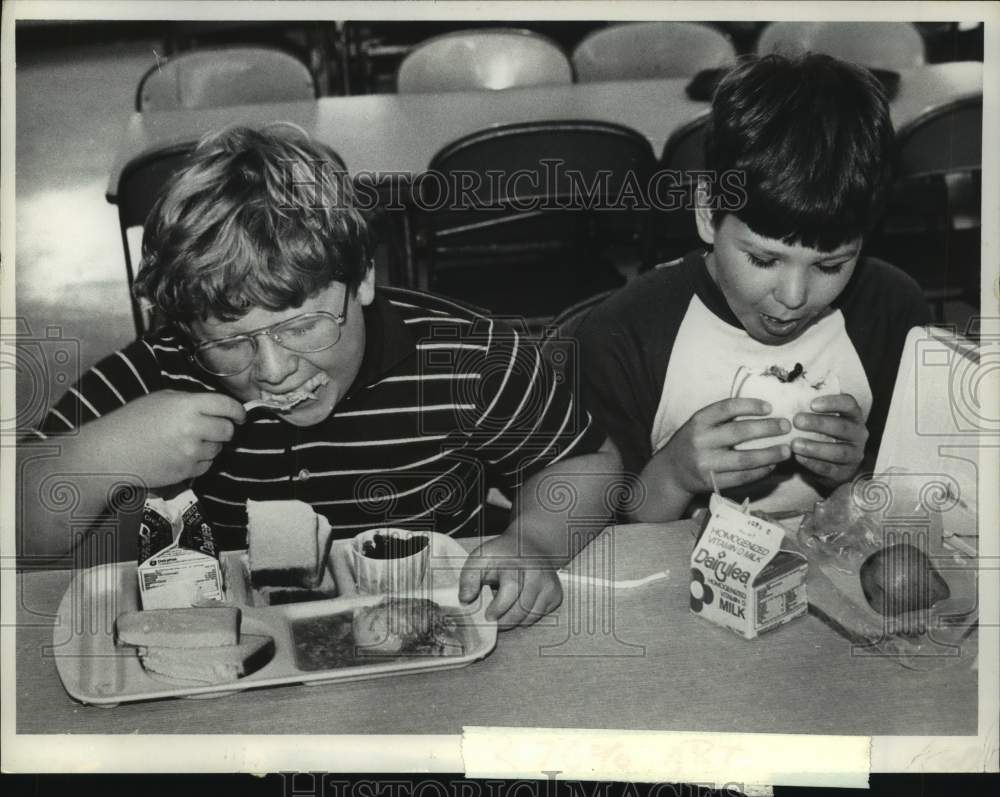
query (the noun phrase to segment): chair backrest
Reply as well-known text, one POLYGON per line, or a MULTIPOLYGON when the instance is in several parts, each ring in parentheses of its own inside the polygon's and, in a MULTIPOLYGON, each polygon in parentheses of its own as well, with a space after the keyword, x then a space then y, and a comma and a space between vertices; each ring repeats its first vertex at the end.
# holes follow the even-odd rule
POLYGON ((562 340, 575 339, 577 331, 591 310, 617 291, 612 289, 588 297, 559 312, 545 330, 541 338, 541 342, 543 346, 562 340))
POLYGON ((194 109, 234 105, 315 99, 317 95, 315 81, 305 64, 281 50, 261 47, 234 47, 186 51, 159 62, 148 70, 139 83, 136 98, 136 109, 141 112, 183 109, 194 109))
POLYGON ((576 303, 557 314, 550 324, 546 325, 540 340, 541 351, 544 358, 573 390, 578 390, 576 367, 579 363, 579 352, 577 340, 577 332, 589 313, 617 290, 611 289, 590 296, 576 303))
POLYGON ((597 264, 597 244, 617 244, 645 255, 648 214, 644 209, 645 193, 655 169, 655 157, 647 139, 632 129, 611 123, 582 120, 567 120, 513 124, 484 130, 459 139, 439 152, 431 161, 427 173, 436 179, 420 186, 422 211, 416 218, 427 256, 417 260, 422 270, 417 283, 447 293, 440 280, 459 286, 455 295, 502 312, 513 312, 535 318, 549 317, 570 302, 619 283, 617 273, 612 280, 597 264), (462 202, 442 204, 439 198, 443 185, 462 202), (629 203, 627 191, 631 184, 642 194, 635 203, 629 203), (518 268, 525 278, 519 285, 518 268))
POLYGON ((808 51, 822 53, 860 64, 873 69, 904 70, 925 64, 925 47, 923 39, 916 27, 908 21, 779 21, 772 23, 762 31, 755 50, 759 54, 779 53, 792 56, 808 51))
POLYGON ((733 43, 727 35, 720 30, 698 23, 665 21, 661 22, 640 22, 615 25, 596 31, 585 38, 573 51, 572 61, 577 80, 581 82, 668 77, 690 77, 703 70, 724 67, 734 64, 737 56, 733 43))
MULTIPOLYGON (((572 173, 586 177, 605 172, 610 174, 609 190, 613 191, 629 169, 639 178, 646 177, 656 162, 647 138, 632 129, 615 123, 587 120, 547 120, 496 126, 462 137, 443 148, 431 160, 429 171, 446 175, 452 172, 472 171, 485 174, 488 169, 510 175, 521 169, 530 169, 540 182, 515 180, 506 186, 506 196, 511 199, 538 196, 566 195, 576 188, 572 173), (559 161, 551 173, 544 167, 547 160, 559 161), (554 179, 542 180, 546 175, 554 179)), ((495 198, 495 182, 486 179, 473 194, 482 202, 495 198)))
POLYGON ((660 160, 660 167, 664 169, 671 169, 683 171, 700 170, 705 170, 705 146, 710 114, 706 113, 673 130, 666 142, 660 160))
POLYGON ((693 208, 694 193, 696 186, 691 172, 706 169, 705 146, 710 114, 706 113, 673 131, 665 144, 659 163, 659 170, 681 173, 677 181, 663 184, 673 189, 677 198, 670 209, 660 214, 654 225, 658 257, 673 258, 699 245, 701 241, 697 230, 693 208))
POLYGON ((898 166, 897 175, 900 179, 963 172, 979 171, 982 167, 982 138, 983 132, 982 95, 957 99, 932 108, 902 128, 897 135, 898 166))
POLYGON ((656 165, 648 139, 631 129, 617 124, 583 120, 567 120, 511 124, 483 130, 464 137, 443 148, 432 158, 428 171, 436 180, 422 184, 422 207, 437 208, 433 195, 461 184, 463 205, 430 210, 429 214, 434 249, 487 243, 494 246, 502 236, 518 247, 532 239, 532 231, 516 222, 532 224, 547 216, 540 225, 550 235, 553 223, 568 231, 573 211, 588 210, 603 200, 606 206, 621 191, 624 180, 634 178, 644 190, 656 165))
POLYGON ((141 155, 126 164, 120 175, 117 190, 117 203, 127 280, 136 335, 140 337, 149 327, 149 321, 139 302, 132 294, 134 279, 134 262, 128 232, 132 228, 143 226, 152 208, 166 183, 186 163, 196 145, 192 142, 175 145, 141 155))
POLYGON ((436 92, 507 88, 548 84, 568 84, 572 82, 572 71, 568 60, 559 46, 546 37, 531 31, 515 29, 490 29, 452 32, 431 38, 415 47, 400 64, 396 78, 397 90, 401 93, 436 92))

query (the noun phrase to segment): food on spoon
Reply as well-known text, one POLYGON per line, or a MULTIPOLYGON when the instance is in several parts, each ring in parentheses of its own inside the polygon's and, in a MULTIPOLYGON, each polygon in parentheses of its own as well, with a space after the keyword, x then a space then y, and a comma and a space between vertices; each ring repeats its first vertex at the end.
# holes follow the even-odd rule
POLYGON ((313 589, 318 587, 323 577, 329 545, 332 538, 329 524, 322 521, 309 504, 295 500, 262 502, 247 500, 248 528, 248 552, 251 580, 254 587, 273 586, 313 589))
POLYGON ((279 412, 289 412, 304 401, 317 399, 316 391, 330 381, 329 376, 321 372, 310 378, 300 389, 282 394, 275 394, 262 390, 260 398, 245 403, 244 408, 248 410, 260 407, 270 409, 279 412))
POLYGON ((238 607, 220 606, 212 607, 162 609, 123 612, 116 620, 117 640, 123 644, 146 647, 193 648, 238 645, 241 611, 238 607))
POLYGON ((358 654, 363 655, 410 654, 438 656, 459 655, 464 651, 454 618, 450 616, 436 603, 428 599, 388 598, 379 603, 355 610, 353 618, 353 635, 358 654))
MULTIPOLYGON (((813 378, 801 363, 796 363, 789 370, 775 364, 763 369, 744 367, 739 368, 734 378, 730 396, 766 400, 772 406, 771 418, 786 418, 791 423, 797 413, 812 413, 811 401, 819 396, 840 393, 840 385, 836 375, 829 374, 820 378, 813 378)), ((822 441, 832 441, 830 437, 819 433, 793 428, 786 434, 746 441, 735 446, 735 450, 749 450, 790 443, 792 439, 799 437, 822 441)), ((756 418, 760 416, 745 416, 756 418)))
POLYGON ((243 636, 239 644, 219 646, 191 648, 159 647, 149 646, 140 649, 138 654, 142 665, 148 671, 174 679, 201 684, 211 684, 231 682, 259 669, 274 657, 274 640, 269 636, 247 634, 243 636))
POLYGON ((922 550, 910 544, 900 543, 883 548, 868 556, 860 568, 860 577, 862 589, 866 598, 873 609, 883 615, 897 616, 906 612, 927 610, 940 601, 950 597, 948 585, 922 550))

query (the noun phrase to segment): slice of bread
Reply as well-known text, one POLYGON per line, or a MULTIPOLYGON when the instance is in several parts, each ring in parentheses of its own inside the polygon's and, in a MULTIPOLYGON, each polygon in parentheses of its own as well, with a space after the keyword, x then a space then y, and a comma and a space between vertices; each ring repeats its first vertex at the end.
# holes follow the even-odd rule
POLYGON ((231 682, 264 666, 274 656, 274 641, 270 636, 256 635, 245 635, 238 645, 184 649, 164 647, 147 647, 139 651, 139 657, 144 668, 148 671, 174 679, 195 683, 208 684, 231 682))
POLYGON ((117 638, 120 643, 138 646, 153 646, 175 648, 192 648, 218 646, 233 646, 238 644, 241 613, 240 608, 229 606, 163 609, 125 612, 116 619, 117 638))
MULTIPOLYGON (((310 589, 317 587, 322 579, 323 567, 318 517, 310 505, 297 500, 260 502, 247 500, 249 561, 252 586, 256 588, 267 586, 300 587, 310 589)), ((322 542, 325 548, 327 539, 324 535, 322 542)))

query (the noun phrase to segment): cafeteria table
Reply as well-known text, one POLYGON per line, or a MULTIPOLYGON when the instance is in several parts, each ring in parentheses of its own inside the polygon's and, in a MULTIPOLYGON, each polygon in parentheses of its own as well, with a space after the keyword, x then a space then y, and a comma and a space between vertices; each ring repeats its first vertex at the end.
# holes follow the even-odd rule
POLYGON ((537 624, 501 633, 491 654, 463 668, 373 680, 309 686, 298 684, 249 690, 208 700, 166 699, 99 708, 76 703, 62 688, 52 655, 54 615, 72 575, 67 571, 22 572, 17 575, 16 676, 16 733, 128 734, 459 734, 464 726, 488 726, 881 735, 976 735, 978 674, 967 654, 949 666, 921 671, 905 669, 893 659, 863 655, 816 616, 805 615, 750 642, 691 613, 688 560, 695 527, 692 521, 614 526, 586 547, 570 571, 561 608, 537 624), (589 576, 616 582, 640 580, 660 571, 667 576, 619 589, 579 580, 589 576))
MULTIPOLYGON (((211 131, 239 124, 257 127, 276 121, 291 122, 335 149, 355 177, 364 179, 371 173, 396 176, 405 181, 425 170, 434 154, 451 141, 479 130, 503 124, 540 120, 586 119, 618 123, 632 128, 646 136, 658 156, 671 132, 708 111, 708 103, 691 100, 685 93, 688 78, 613 81, 497 90, 409 94, 384 94, 322 98, 316 101, 132 114, 125 128, 107 186, 107 200, 115 204, 121 170, 133 158, 168 145, 192 142, 211 131)), ((899 92, 889 105, 897 129, 945 100, 982 93, 983 66, 982 62, 955 62, 923 66, 901 73, 899 92)))

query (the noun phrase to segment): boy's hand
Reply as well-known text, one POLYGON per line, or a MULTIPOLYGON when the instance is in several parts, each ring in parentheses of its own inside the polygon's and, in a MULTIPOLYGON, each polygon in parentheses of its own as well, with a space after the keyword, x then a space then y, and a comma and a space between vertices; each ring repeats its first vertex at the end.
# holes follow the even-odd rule
POLYGON ((246 415, 240 403, 231 397, 216 393, 189 393, 162 389, 136 400, 94 422, 93 426, 101 425, 100 433, 108 442, 108 447, 115 453, 119 468, 140 478, 150 487, 159 487, 185 481, 201 475, 207 471, 225 443, 232 439, 236 424, 244 423, 246 415))
POLYGON ((459 599, 466 603, 473 601, 479 594, 483 584, 491 584, 495 589, 495 596, 486 611, 487 620, 497 619, 500 630, 506 630, 519 625, 529 625, 558 608, 562 601, 562 588, 555 570, 557 566, 538 548, 522 539, 519 544, 515 537, 508 532, 484 543, 472 552, 464 565, 460 578, 459 599))
POLYGON ((736 451, 733 446, 750 440, 778 436, 791 430, 788 419, 769 418, 734 420, 743 416, 767 416, 771 411, 770 405, 763 400, 747 398, 729 398, 710 404, 694 414, 655 456, 664 458, 666 472, 673 485, 692 496, 712 491, 716 485, 720 490, 756 481, 768 475, 777 465, 792 456, 788 445, 778 445, 760 449, 736 451))
POLYGON ((835 439, 835 442, 822 442, 804 438, 793 438, 792 448, 795 459, 807 469, 826 480, 832 485, 844 483, 854 476, 863 460, 868 434, 861 408, 850 394, 819 396, 811 402, 811 408, 814 412, 797 414, 793 420, 795 428, 820 433, 835 439))

